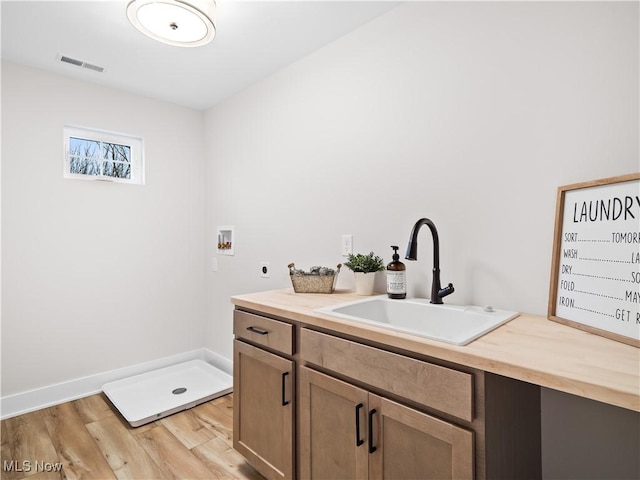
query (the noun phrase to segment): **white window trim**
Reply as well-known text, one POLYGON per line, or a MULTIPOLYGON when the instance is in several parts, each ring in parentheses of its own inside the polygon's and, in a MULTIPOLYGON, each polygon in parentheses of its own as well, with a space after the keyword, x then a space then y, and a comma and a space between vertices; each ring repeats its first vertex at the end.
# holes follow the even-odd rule
POLYGON ((63 137, 64 153, 63 158, 64 178, 98 181, 105 181, 117 183, 144 185, 144 143, 142 138, 132 135, 78 126, 64 126, 63 131, 63 137), (70 150, 70 137, 81 138, 94 141, 130 146, 131 152, 131 178, 119 178, 106 175, 91 175, 71 173, 70 150))

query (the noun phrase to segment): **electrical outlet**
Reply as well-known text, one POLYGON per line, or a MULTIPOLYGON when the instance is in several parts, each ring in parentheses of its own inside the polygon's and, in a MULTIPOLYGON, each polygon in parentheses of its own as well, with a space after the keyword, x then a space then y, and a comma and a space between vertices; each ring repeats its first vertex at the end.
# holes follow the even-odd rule
POLYGON ((263 278, 269 278, 270 276, 269 266, 269 262, 260 262, 260 277, 263 278))
POLYGON ((350 254, 353 253, 353 237, 352 235, 344 234, 346 235, 342 235, 341 248, 341 255, 345 257, 346 257, 350 254))

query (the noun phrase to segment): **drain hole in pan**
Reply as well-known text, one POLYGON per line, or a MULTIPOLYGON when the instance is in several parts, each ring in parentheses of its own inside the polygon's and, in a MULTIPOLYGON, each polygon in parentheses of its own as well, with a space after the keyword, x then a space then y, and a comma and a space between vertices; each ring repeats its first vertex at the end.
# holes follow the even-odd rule
POLYGON ((180 394, 184 393, 188 390, 186 388, 182 387, 181 387, 173 390, 172 393, 177 395, 180 394))

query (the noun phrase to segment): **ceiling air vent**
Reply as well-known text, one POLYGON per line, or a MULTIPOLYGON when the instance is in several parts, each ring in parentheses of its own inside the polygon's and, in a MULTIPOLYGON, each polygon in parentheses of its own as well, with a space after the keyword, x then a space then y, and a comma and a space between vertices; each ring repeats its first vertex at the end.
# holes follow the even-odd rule
POLYGON ((99 66, 88 63, 77 59, 62 55, 59 55, 58 58, 61 62, 66 63, 80 67, 95 71, 100 73, 104 71, 104 67, 99 66))

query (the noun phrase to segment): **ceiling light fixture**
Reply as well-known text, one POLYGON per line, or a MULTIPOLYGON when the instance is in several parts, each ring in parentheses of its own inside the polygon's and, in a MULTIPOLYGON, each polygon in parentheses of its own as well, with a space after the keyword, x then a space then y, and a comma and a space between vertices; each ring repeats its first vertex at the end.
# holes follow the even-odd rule
POLYGON ((131 23, 140 31, 151 38, 164 43, 177 46, 193 47, 207 44, 212 40, 215 34, 215 26, 213 21, 216 5, 214 0, 132 0, 127 7, 127 15, 131 23))

